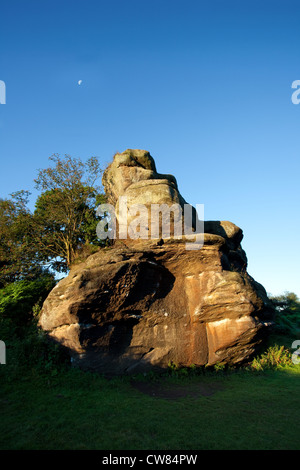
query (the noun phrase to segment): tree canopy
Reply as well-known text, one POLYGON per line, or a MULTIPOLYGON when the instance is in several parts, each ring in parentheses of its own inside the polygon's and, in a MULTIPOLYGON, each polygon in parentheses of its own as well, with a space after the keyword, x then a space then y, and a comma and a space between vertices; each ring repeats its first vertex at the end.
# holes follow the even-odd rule
POLYGON ((101 177, 102 170, 96 157, 91 157, 85 162, 78 158, 74 158, 68 155, 62 156, 56 154, 49 157, 52 165, 47 168, 38 170, 38 176, 34 181, 37 188, 40 192, 35 204, 35 208, 33 212, 28 209, 29 192, 22 190, 12 194, 10 199, 0 199, 0 287, 12 282, 30 277, 37 277, 46 269, 64 272, 68 271, 78 252, 86 245, 102 246, 104 242, 97 239, 96 228, 99 218, 96 214, 96 210, 99 204, 105 201, 105 196, 96 181, 101 177))
POLYGON ((34 244, 34 233, 31 221, 32 215, 27 207, 29 192, 23 190, 12 194, 10 199, 0 199, 0 287, 18 280, 34 278, 41 272, 40 258, 38 253, 34 244))
POLYGON ((296 294, 292 292, 285 292, 284 294, 276 296, 271 297, 272 302, 274 306, 276 313, 276 324, 280 331, 287 333, 300 334, 300 300, 296 294))

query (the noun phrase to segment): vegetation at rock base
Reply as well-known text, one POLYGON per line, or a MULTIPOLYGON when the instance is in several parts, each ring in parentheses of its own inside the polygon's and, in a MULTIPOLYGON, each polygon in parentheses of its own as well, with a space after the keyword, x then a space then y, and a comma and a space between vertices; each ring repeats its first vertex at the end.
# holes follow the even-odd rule
POLYGON ((10 320, 16 325, 27 325, 37 314, 49 292, 55 285, 55 281, 53 276, 49 274, 45 274, 34 280, 25 280, 17 281, 6 286, 0 290, 0 318, 10 320))

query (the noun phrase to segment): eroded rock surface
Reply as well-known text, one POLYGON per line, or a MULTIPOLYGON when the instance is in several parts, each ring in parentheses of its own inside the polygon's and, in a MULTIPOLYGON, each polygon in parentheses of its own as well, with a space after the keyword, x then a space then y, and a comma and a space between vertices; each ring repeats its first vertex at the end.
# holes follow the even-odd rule
POLYGON ((166 368, 170 362, 185 366, 211 364, 223 361, 234 365, 250 357, 262 340, 267 329, 272 313, 264 288, 255 282, 246 272, 244 268, 239 271, 233 270, 230 258, 230 251, 224 238, 219 235, 205 234, 204 247, 198 251, 186 251, 184 241, 167 241, 162 245, 146 242, 125 243, 118 241, 114 247, 102 250, 72 269, 69 275, 58 283, 45 301, 39 323, 51 336, 69 349, 74 362, 83 368, 94 370, 107 374, 133 373, 148 370, 153 367, 166 368))
MULTIPOLYGON (((243 231, 230 221, 205 221, 204 226, 204 244, 200 250, 187 250, 185 239, 177 240, 171 237, 160 240, 117 240, 112 247, 102 249, 71 269, 69 275, 58 283, 43 304, 39 324, 50 336, 68 349, 75 364, 87 370, 93 370, 106 374, 136 373, 154 368, 164 369, 171 363, 183 366, 213 365, 219 362, 238 364, 250 358, 262 341, 272 320, 273 310, 264 288, 247 273, 247 257, 241 246, 243 231)), ((117 155, 104 174, 103 181, 110 204, 117 205, 119 196, 126 194, 130 203, 186 203, 179 192, 174 176, 157 174, 154 161, 148 152, 139 150, 129 150, 117 155)))
MULTIPOLYGON (((184 226, 191 230, 195 230, 197 226, 197 214, 195 208, 188 204, 179 191, 176 179, 173 175, 165 174, 161 174, 157 172, 155 162, 148 151, 136 149, 128 149, 122 153, 117 153, 114 157, 113 162, 108 166, 103 175, 102 181, 109 204, 114 206, 116 213, 118 225, 122 227, 125 224, 127 228, 137 215, 130 215, 130 208, 139 204, 146 208, 148 212, 141 223, 140 231, 146 233, 146 237, 151 238, 151 205, 166 205, 167 207, 178 206, 179 213, 171 214, 173 217, 173 222, 180 219, 181 225, 180 233, 186 233, 184 226), (127 211, 126 212, 125 223, 121 213, 120 206, 120 198, 126 198, 127 211), (191 212, 184 211, 185 205, 191 207, 191 212)), ((169 235, 174 235, 174 227, 171 223, 171 229, 169 235)), ((161 235, 161 226, 159 232, 161 235)))

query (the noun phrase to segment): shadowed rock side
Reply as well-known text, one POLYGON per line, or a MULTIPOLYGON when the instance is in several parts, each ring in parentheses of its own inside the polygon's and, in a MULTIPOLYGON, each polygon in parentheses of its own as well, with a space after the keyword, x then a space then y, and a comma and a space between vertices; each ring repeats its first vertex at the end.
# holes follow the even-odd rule
MULTIPOLYGON (((271 324, 273 310, 264 288, 247 273, 247 257, 241 246, 243 234, 240 228, 228 221, 207 221, 204 225, 204 244, 201 250, 186 250, 185 240, 166 239, 162 240, 117 240, 112 247, 103 249, 72 268, 68 276, 60 281, 44 302, 39 322, 40 326, 53 338, 69 350, 74 364, 84 369, 97 371, 109 375, 140 372, 155 368, 164 369, 171 362, 184 366, 195 365, 211 365, 221 362, 237 364, 249 359, 259 346, 271 324)), ((157 175, 154 161, 147 151, 128 150, 122 154, 118 154, 104 175, 104 184, 111 203, 116 204, 118 196, 133 191, 132 204, 143 200, 138 184, 152 179, 173 190, 168 192, 162 191, 162 196, 150 185, 147 202, 163 201, 170 205, 174 199, 184 201, 179 194, 175 178, 169 175, 157 175)))

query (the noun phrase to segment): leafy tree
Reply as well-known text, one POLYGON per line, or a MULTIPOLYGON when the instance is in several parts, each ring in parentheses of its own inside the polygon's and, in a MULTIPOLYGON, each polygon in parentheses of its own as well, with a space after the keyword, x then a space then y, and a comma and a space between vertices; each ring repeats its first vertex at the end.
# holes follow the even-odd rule
POLYGON ((12 282, 26 278, 29 279, 36 278, 43 270, 41 266, 39 256, 33 242, 34 238, 34 232, 32 224, 32 215, 27 207, 28 202, 29 192, 23 190, 12 194, 10 199, 0 199, 0 288, 12 282))
POLYGON ((54 166, 39 171, 35 186, 42 191, 37 200, 33 215, 28 207, 29 192, 23 190, 12 194, 10 199, 0 199, 0 288, 10 283, 26 279, 31 280, 42 276, 49 269, 65 272, 69 269, 77 254, 85 250, 86 253, 106 243, 97 239, 96 228, 99 219, 96 215, 96 209, 100 203, 105 202, 105 197, 96 183, 102 172, 97 158, 93 157, 84 162, 69 156, 62 158, 58 155, 54 155, 49 159, 54 162, 54 166))
POLYGON ((291 334, 298 334, 300 331, 300 300, 295 293, 291 292, 285 292, 287 293, 277 296, 270 297, 275 308, 276 314, 276 321, 277 329, 284 333, 291 334))
POLYGON ((33 220, 37 236, 36 241, 38 251, 51 265, 56 271, 67 271, 76 257, 76 253, 86 244, 100 246, 104 243, 97 239, 96 226, 99 220, 96 216, 96 209, 99 204, 105 201, 105 197, 96 184, 97 179, 101 176, 102 171, 96 157, 91 157, 85 163, 68 155, 63 158, 56 154, 49 158, 56 166, 40 170, 36 181, 36 187, 43 191, 37 200, 35 208, 33 220))
POLYGON ((55 285, 54 277, 49 274, 44 274, 37 279, 33 280, 23 280, 14 282, 1 289, 0 290, 0 320, 7 319, 11 320, 18 326, 27 324, 33 317, 35 308, 40 307, 50 291, 55 285))

